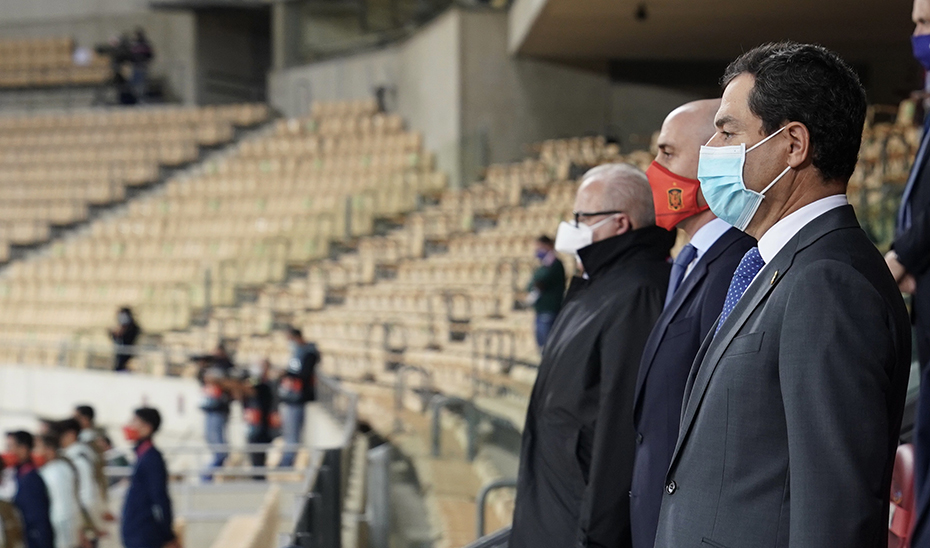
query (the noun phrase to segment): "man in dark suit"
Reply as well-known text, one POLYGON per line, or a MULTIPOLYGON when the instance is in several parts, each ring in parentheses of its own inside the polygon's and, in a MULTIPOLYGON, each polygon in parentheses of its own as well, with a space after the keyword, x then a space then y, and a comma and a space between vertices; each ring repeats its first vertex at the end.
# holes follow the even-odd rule
POLYGON ((668 257, 675 235, 655 226, 651 192, 646 176, 639 170, 623 163, 596 167, 585 175, 576 197, 574 221, 561 223, 556 240, 557 251, 577 255, 585 274, 573 280, 544 350, 537 379, 532 392, 523 437, 510 548, 562 548, 577 546, 621 548, 630 546, 629 499, 634 440, 632 417, 633 391, 642 351, 654 322, 662 310, 669 272, 668 257))
POLYGON ((27 548, 54 548, 54 534, 50 519, 50 500, 46 485, 32 459, 32 451, 34 447, 34 437, 24 430, 7 433, 8 454, 11 462, 16 468, 17 491, 13 502, 19 511, 22 517, 27 548))
POLYGON ((706 100, 689 103, 673 111, 664 122, 658 138, 658 155, 647 173, 652 187, 658 225, 669 229, 680 228, 689 236, 689 242, 678 254, 673 265, 664 309, 651 333, 643 354, 636 386, 633 417, 637 443, 630 500, 631 523, 634 548, 653 548, 665 477, 678 434, 682 396, 691 366, 703 340, 719 316, 732 275, 744 254, 757 243, 754 239, 718 218, 708 208, 696 179, 700 147, 714 135, 714 116, 720 104, 720 100, 706 100))
POLYGON ((873 548, 887 545, 889 490, 910 365, 910 325, 901 295, 880 254, 861 229, 844 192, 856 164, 866 108, 865 94, 855 73, 835 54, 819 46, 782 43, 763 45, 744 54, 727 68, 721 106, 716 117, 717 134, 701 152, 698 177, 713 212, 758 239, 758 247, 747 252, 734 274, 719 321, 700 349, 686 387, 679 437, 667 475, 656 541, 656 548, 709 547, 873 548))
MULTIPOLYGON (((927 166, 930 155, 930 116, 924 123, 923 137, 903 195, 897 219, 896 237, 891 250, 884 256, 902 292, 912 294, 912 320, 915 327, 920 373, 920 391, 916 414, 914 442, 916 455, 915 478, 917 501, 917 518, 911 545, 917 548, 930 547, 930 170, 927 166)), ((913 38, 915 56, 925 69, 930 70, 930 0, 914 0, 912 17, 915 27, 913 38)))

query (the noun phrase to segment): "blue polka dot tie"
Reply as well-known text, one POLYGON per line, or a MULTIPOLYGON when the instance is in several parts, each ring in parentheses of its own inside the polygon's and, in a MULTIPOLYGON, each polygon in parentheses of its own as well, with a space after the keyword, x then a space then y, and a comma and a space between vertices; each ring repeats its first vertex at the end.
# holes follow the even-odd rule
POLYGON ((715 332, 715 337, 724 323, 736 306, 740 299, 761 269, 765 266, 765 262, 762 258, 757 247, 753 247, 745 254, 733 275, 727 294, 723 309, 715 332))

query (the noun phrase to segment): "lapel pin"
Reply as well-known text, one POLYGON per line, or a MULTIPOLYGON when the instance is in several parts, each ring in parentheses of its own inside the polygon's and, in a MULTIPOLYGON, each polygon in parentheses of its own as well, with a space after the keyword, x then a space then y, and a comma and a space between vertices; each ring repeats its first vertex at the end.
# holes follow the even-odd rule
POLYGON ((776 270, 771 280, 770 285, 774 285, 778 275, 778 271, 776 270))

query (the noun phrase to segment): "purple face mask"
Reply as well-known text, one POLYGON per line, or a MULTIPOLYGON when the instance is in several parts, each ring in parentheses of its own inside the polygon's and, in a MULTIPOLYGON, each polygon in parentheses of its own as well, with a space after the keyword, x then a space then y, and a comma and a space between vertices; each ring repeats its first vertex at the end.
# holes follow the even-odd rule
POLYGON ((926 70, 930 70, 930 34, 925 35, 920 35, 912 36, 912 40, 913 54, 915 58, 926 70))

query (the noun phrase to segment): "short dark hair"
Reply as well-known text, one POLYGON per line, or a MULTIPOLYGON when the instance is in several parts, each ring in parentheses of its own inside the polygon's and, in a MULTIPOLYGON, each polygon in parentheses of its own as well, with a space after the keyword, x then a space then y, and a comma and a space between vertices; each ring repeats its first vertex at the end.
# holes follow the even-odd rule
POLYGON ((554 241, 547 235, 542 235, 537 238, 537 243, 545 245, 549 247, 553 247, 554 245, 554 241))
POLYGON ((92 422, 95 420, 95 411, 93 407, 88 405, 80 405, 75 408, 76 413, 92 422))
POLYGON ((144 407, 135 410, 134 414, 141 420, 152 427, 153 434, 158 431, 161 424, 161 417, 159 412, 157 409, 149 407, 144 407))
POLYGON ((32 451, 35 445, 35 441, 34 437, 31 433, 24 431, 13 431, 7 433, 7 436, 13 439, 14 443, 20 446, 25 447, 30 451, 32 451))
POLYGON ((59 434, 63 434, 68 432, 72 432, 76 434, 80 434, 81 428, 80 424, 76 419, 72 418, 68 418, 58 422, 55 429, 59 434))
POLYGON ((287 328, 287 333, 292 337, 298 339, 302 339, 303 337, 301 330, 295 327, 291 326, 287 328))
POLYGON ((854 170, 857 162, 867 105, 866 95, 858 77, 849 65, 833 52, 821 46, 786 41, 761 45, 743 54, 729 65, 722 79, 724 88, 741 74, 751 74, 756 80, 749 97, 749 110, 762 119, 764 132, 769 136, 788 122, 801 122, 809 130, 812 163, 821 173, 824 179, 847 182, 854 170))
POLYGON ((54 434, 46 434, 39 437, 42 442, 42 444, 51 449, 58 450, 60 449, 60 439, 58 435, 54 434))

